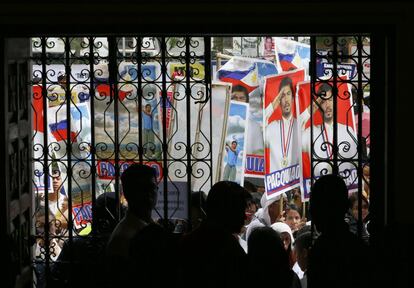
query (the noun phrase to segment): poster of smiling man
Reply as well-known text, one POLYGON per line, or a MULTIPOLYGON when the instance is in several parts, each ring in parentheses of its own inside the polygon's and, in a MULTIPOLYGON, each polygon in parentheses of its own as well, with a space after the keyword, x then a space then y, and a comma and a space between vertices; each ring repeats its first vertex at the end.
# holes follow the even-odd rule
POLYGON ((296 91, 296 84, 304 80, 305 73, 303 69, 280 74, 276 76, 271 76, 265 79, 264 98, 264 130, 265 152, 265 187, 268 198, 276 197, 282 193, 292 189, 300 185, 300 176, 301 172, 300 161, 300 149, 298 131, 299 127, 294 102, 294 98, 296 91))

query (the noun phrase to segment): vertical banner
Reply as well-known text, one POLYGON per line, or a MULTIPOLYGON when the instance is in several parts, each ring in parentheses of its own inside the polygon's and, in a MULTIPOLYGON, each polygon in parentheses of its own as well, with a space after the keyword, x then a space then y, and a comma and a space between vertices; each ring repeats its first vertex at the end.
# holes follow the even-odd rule
MULTIPOLYGON (((211 176, 213 184, 220 180, 222 159, 225 143, 226 129, 230 103, 231 84, 217 82, 213 82, 211 89, 211 110, 208 102, 201 107, 198 120, 198 125, 196 135, 196 143, 200 143, 204 147, 203 151, 195 148, 193 149, 193 153, 197 159, 202 159, 211 155, 212 159, 212 175, 205 173, 200 177, 192 177, 192 191, 203 191, 206 195, 211 188, 210 181, 211 176), (209 138, 210 122, 211 121, 212 133, 209 138), (211 140, 211 151, 207 151, 211 140), (211 120, 210 118, 210 110, 211 112, 211 120)), ((198 162, 193 166, 193 171, 197 171, 198 168, 206 170, 206 166, 205 162, 198 162)))
MULTIPOLYGON (((311 175, 311 145, 313 145, 314 173, 315 180, 322 175, 332 173, 333 145, 333 112, 332 83, 317 83, 315 87, 316 95, 325 95, 315 99, 313 109, 313 138, 311 144, 311 122, 310 120, 311 84, 307 81, 298 84, 298 88, 296 105, 300 115, 302 146, 302 164, 303 170, 301 174, 302 201, 308 201, 310 197, 311 175)), ((351 162, 341 162, 341 159, 349 160, 354 159, 356 164, 358 158, 355 128, 355 121, 352 106, 349 87, 346 83, 338 84, 337 111, 337 126, 338 136, 337 140, 339 169, 339 173, 344 179, 350 192, 355 191, 358 183, 356 166, 351 162)))
POLYGON ((221 176, 221 180, 232 181, 242 185, 244 180, 245 154, 245 150, 248 127, 247 121, 249 112, 249 104, 235 101, 231 101, 230 106, 227 124, 227 132, 225 140, 225 146, 223 152, 224 156, 222 162, 222 166, 223 168, 221 176))
POLYGON ((169 175, 169 180, 177 182, 185 181, 187 176, 185 169, 185 166, 181 160, 186 159, 187 155, 187 150, 185 149, 187 145, 197 145, 195 140, 196 136, 197 122, 201 105, 197 100, 193 98, 197 95, 206 95, 204 84, 191 83, 191 95, 186 95, 187 86, 182 83, 175 85, 173 94, 175 99, 174 104, 171 108, 171 125, 170 134, 168 140, 168 153, 170 158, 175 160, 169 163, 168 168, 171 172, 169 175), (187 100, 190 101, 191 110, 188 112, 187 105, 187 100), (190 122, 190 129, 187 131, 187 122, 190 122), (190 143, 187 143, 187 137, 189 133, 190 143))
POLYGON ((251 177, 260 178, 264 178, 264 153, 263 130, 263 82, 265 77, 269 75, 276 75, 278 72, 277 67, 269 61, 264 60, 238 57, 232 57, 218 72, 218 78, 222 81, 227 82, 232 84, 231 100, 249 104, 248 132, 246 144, 246 156, 245 175, 251 177))
POLYGON ((270 199, 279 195, 300 185, 300 176, 301 172, 300 157, 300 149, 298 133, 299 125, 297 119, 297 115, 294 103, 295 88, 297 83, 303 81, 305 76, 305 71, 301 69, 295 71, 284 73, 274 76, 267 77, 265 81, 264 94, 264 125, 265 157, 265 187, 268 199, 270 199))

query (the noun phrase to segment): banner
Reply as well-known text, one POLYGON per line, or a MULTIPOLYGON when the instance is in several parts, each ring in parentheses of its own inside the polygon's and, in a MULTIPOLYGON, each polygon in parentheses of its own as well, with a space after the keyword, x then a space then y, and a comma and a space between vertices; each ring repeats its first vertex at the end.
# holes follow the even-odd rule
POLYGON ((297 83, 303 81, 305 76, 305 71, 302 69, 294 71, 283 73, 276 76, 267 77, 265 81, 264 100, 264 125, 265 157, 265 187, 268 199, 275 197, 300 185, 300 176, 301 172, 300 161, 300 149, 298 133, 299 127, 294 101, 295 89, 297 83))
POLYGON ((199 144, 193 146, 193 156, 198 159, 212 158, 210 168, 208 162, 198 161, 193 164, 192 191, 203 191, 207 195, 211 188, 211 181, 214 183, 218 182, 222 167, 222 154, 224 150, 227 122, 230 103, 231 84, 225 83, 213 82, 212 84, 210 101, 205 103, 201 104, 199 115, 197 122, 196 140, 194 142, 199 144), (210 123, 212 128, 210 135, 210 123), (211 143, 211 151, 208 149, 211 143), (206 173, 211 169, 212 173, 206 173), (211 110, 210 107, 210 102, 211 101, 211 110), (197 149, 201 147, 203 149, 197 149))
MULTIPOLYGON (((205 101, 205 84, 197 83, 192 83, 190 90, 192 95, 187 95, 187 86, 182 84, 177 84, 174 88, 174 104, 171 108, 171 120, 170 131, 168 139, 168 152, 169 158, 174 160, 170 161, 168 165, 169 173, 169 177, 171 181, 184 181, 187 177, 185 164, 178 160, 186 159, 190 150, 186 150, 187 144, 193 149, 195 148, 202 149, 195 140, 196 136, 197 123, 199 118, 200 108, 202 104, 200 102, 205 101), (187 109, 187 99, 190 103, 190 110, 187 109), (190 122, 190 130, 187 129, 187 123, 190 122), (189 136, 190 143, 187 143, 187 136, 189 136)), ((207 147, 202 148, 207 149, 207 147)))
MULTIPOLYGON (((320 58, 317 59, 316 69, 316 73, 318 78, 328 78, 333 77, 333 64, 331 63, 326 62, 322 62, 320 58)), ((350 79, 353 79, 356 75, 357 70, 356 68, 356 64, 348 63, 344 64, 337 64, 337 72, 338 76, 347 76, 349 80, 350 79)))
MULTIPOLYGON (((322 175, 332 173, 333 143, 333 126, 331 122, 333 118, 333 109, 332 92, 328 83, 317 83, 314 91, 318 94, 325 90, 326 96, 321 96, 327 100, 318 99, 314 101, 313 130, 313 158, 319 160, 328 160, 328 163, 315 161, 313 169, 315 180, 322 175)), ((354 115, 348 84, 344 83, 338 86, 337 109, 338 153, 339 171, 346 183, 349 190, 354 191, 358 185, 356 166, 351 163, 341 163, 342 158, 358 160, 354 115)), ((308 201, 310 196, 311 176, 311 133, 310 112, 311 84, 307 82, 298 83, 298 89, 296 105, 300 115, 302 146, 302 162, 303 170, 301 174, 302 201, 308 201)))
POLYGON ((228 121, 227 122, 227 132, 225 140, 225 146, 223 152, 224 156, 222 162, 221 180, 226 181, 232 181, 237 183, 243 185, 245 161, 245 150, 248 127, 247 121, 249 112, 249 104, 235 101, 231 101, 230 105, 228 121))
MULTIPOLYGON (((113 160, 104 161, 98 160, 97 163, 97 175, 99 179, 106 180, 111 180, 115 179, 115 161, 113 160)), ((162 165, 160 162, 152 161, 143 161, 143 164, 147 165, 155 169, 156 171, 157 182, 161 182, 163 174, 162 173, 162 165)), ((120 169, 120 175, 131 165, 135 163, 140 163, 137 161, 124 161, 119 163, 120 169)))

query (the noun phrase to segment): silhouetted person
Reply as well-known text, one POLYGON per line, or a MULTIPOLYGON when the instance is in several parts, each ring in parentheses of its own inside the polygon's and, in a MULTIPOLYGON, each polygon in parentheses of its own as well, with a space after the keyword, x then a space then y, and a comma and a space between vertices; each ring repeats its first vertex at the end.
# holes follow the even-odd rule
MULTIPOLYGON (((349 209, 345 217, 345 220, 349 226, 349 230, 356 235, 358 235, 358 220, 359 216, 358 209, 358 193, 354 193, 349 196, 348 202, 349 204, 349 209)), ((369 234, 367 230, 366 223, 365 221, 368 219, 369 211, 369 203, 367 199, 362 195, 362 227, 361 236, 363 241, 367 244, 369 244, 369 234)))
POLYGON ((136 261, 131 253, 132 249, 132 243, 136 241, 137 234, 149 226, 156 225, 151 217, 151 212, 156 203, 158 187, 156 181, 156 170, 146 165, 133 164, 124 171, 121 177, 123 193, 128 203, 128 209, 125 216, 115 228, 106 247, 106 276, 108 279, 107 286, 112 287, 129 287, 138 278, 134 277, 140 272, 134 269, 136 261))
POLYGON ((300 233, 295 242, 295 250, 297 263, 301 272, 302 276, 299 276, 298 272, 296 272, 298 275, 300 279, 302 288, 307 288, 307 272, 309 257, 309 253, 312 243, 312 234, 309 230, 309 232, 306 232, 300 233))
POLYGON ((181 263, 180 276, 180 285, 187 287, 242 287, 246 285, 246 268, 247 256, 238 241, 238 236, 244 223, 247 203, 251 196, 245 189, 236 183, 228 181, 222 181, 214 184, 208 195, 206 203, 206 218, 199 227, 189 234, 184 236, 180 244, 180 255, 179 259, 181 263))
POLYGON ((102 276, 102 272, 105 268, 104 263, 104 254, 106 245, 109 238, 117 223, 115 215, 117 205, 114 192, 101 194, 97 199, 93 208, 95 217, 94 230, 88 236, 75 236, 71 242, 66 241, 58 258, 56 263, 52 266, 53 282, 53 287, 101 287, 106 282, 102 276))
POLYGON ((289 257, 279 233, 269 227, 256 227, 251 233, 248 239, 249 278, 249 287, 268 287, 270 282, 274 287, 285 288, 301 287, 299 279, 295 273, 290 269, 289 257))
POLYGON ((311 192, 310 207, 310 211, 315 228, 320 234, 310 251, 308 271, 308 288, 339 287, 351 287, 355 288, 362 287, 368 287, 370 275, 366 271, 366 262, 369 258, 367 251, 367 247, 354 234, 350 232, 344 218, 348 208, 348 191, 343 179, 338 176, 332 175, 326 175, 319 178, 315 183, 311 192))

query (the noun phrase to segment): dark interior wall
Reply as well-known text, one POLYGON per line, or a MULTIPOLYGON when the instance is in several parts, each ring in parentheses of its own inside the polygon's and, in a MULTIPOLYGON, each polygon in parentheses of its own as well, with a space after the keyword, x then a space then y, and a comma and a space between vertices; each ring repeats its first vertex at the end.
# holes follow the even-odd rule
POLYGON ((414 25, 413 4, 408 2, 382 1, 316 1, 312 0, 268 1, 261 0, 235 1, 179 1, 155 0, 139 1, 81 0, 57 1, 11 1, 7 0, 0 3, 0 34, 7 37, 39 35, 85 34, 106 35, 113 33, 129 34, 140 33, 164 35, 209 33, 214 34, 265 34, 280 33, 288 35, 295 34, 348 33, 373 33, 371 52, 378 62, 372 64, 372 79, 377 84, 377 90, 373 89, 372 142, 373 142, 372 193, 382 195, 376 199, 381 214, 384 210, 381 205, 387 202, 384 216, 385 222, 401 227, 414 227, 413 207, 414 199, 411 185, 414 157, 410 150, 412 125, 410 121, 414 99, 411 87, 412 79, 414 36, 411 29, 414 25))

